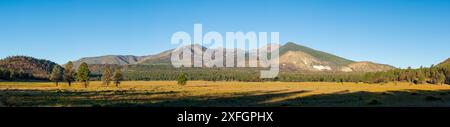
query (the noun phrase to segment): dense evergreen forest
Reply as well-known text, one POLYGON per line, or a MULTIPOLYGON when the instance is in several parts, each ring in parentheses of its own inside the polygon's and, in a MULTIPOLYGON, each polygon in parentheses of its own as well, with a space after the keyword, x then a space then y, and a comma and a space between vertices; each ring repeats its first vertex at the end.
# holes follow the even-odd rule
POLYGON ((13 56, 0 60, 0 80, 16 81, 17 80, 47 80, 54 66, 59 66, 59 65, 53 62, 47 60, 34 58, 33 57, 23 56, 13 56))
POLYGON ((128 66, 125 72, 125 80, 175 80, 180 73, 186 73, 189 80, 196 80, 219 81, 244 81, 248 82, 271 81, 300 82, 313 82, 315 81, 332 82, 345 81, 343 82, 358 81, 363 77, 364 73, 354 73, 332 72, 305 72, 299 73, 285 72, 281 72, 277 78, 273 79, 259 79, 261 68, 174 68, 170 66, 158 65, 140 65, 138 66, 134 65, 132 66, 128 66))
POLYGON ((443 64, 436 66, 432 65, 430 68, 426 68, 422 67, 418 69, 410 69, 412 68, 404 69, 399 69, 391 70, 386 72, 382 72, 366 73, 363 79, 364 82, 371 83, 376 83, 397 82, 410 82, 416 84, 430 83, 431 84, 450 84, 450 64, 443 64))
MULTIPOLYGON (((426 83, 433 84, 450 84, 450 64, 441 64, 441 65, 428 68, 410 69, 412 68, 404 69, 398 69, 382 72, 371 72, 367 73, 359 72, 281 72, 277 78, 273 79, 259 79, 259 68, 182 68, 174 68, 170 66, 160 65, 131 65, 121 67, 125 70, 124 75, 124 80, 176 80, 180 73, 186 73, 189 80, 225 81, 244 81, 248 82, 271 81, 294 82, 355 82, 376 83, 399 82, 409 82, 413 84, 422 84, 426 83)), ((102 74, 96 74, 97 80, 99 80, 102 74)), ((101 69, 96 71, 101 72, 101 69)))
POLYGON ((27 73, 20 71, 19 72, 11 70, 5 69, 0 68, 0 81, 3 80, 9 81, 26 80, 38 79, 39 78, 34 78, 32 74, 31 73, 27 73))

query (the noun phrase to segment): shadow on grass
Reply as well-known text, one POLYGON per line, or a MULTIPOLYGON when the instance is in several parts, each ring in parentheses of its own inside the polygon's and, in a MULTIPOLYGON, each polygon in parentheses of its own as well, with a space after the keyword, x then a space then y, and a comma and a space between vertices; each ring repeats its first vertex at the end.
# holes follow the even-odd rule
POLYGON ((309 91, 296 91, 292 92, 272 91, 266 92, 258 91, 250 91, 252 92, 247 92, 235 94, 231 97, 225 97, 203 96, 193 96, 175 100, 161 101, 156 103, 138 104, 138 105, 130 103, 125 103, 110 105, 106 106, 137 106, 168 107, 258 107, 271 106, 271 103, 265 103, 265 101, 276 98, 285 97, 297 94, 305 93, 309 91))
POLYGON ((32 106, 101 106, 113 103, 132 101, 133 102, 146 101, 145 99, 141 99, 131 98, 129 97, 137 97, 157 95, 165 95, 176 94, 179 92, 169 91, 156 92, 150 91, 141 91, 119 90, 114 90, 92 91, 80 91, 58 90, 21 90, 10 89, 6 90, 0 90, 0 106, 5 106, 12 107, 19 106, 19 107, 23 106, 27 107, 32 106))
POLYGON ((419 90, 414 90, 392 91, 378 93, 368 92, 356 92, 342 91, 329 94, 315 95, 303 97, 295 97, 295 95, 310 92, 308 91, 254 91, 238 93, 225 96, 212 95, 192 96, 185 96, 183 92, 178 92, 170 91, 166 92, 144 91, 114 91, 112 90, 87 92, 85 91, 43 90, 0 90, 0 106, 95 106, 118 107, 263 107, 267 106, 272 107, 282 107, 287 106, 300 107, 304 106, 309 107, 335 107, 354 107, 377 106, 387 106, 391 107, 402 106, 416 106, 420 107, 441 106, 450 106, 450 90, 433 91, 419 90), (278 99, 287 97, 290 98, 273 102, 268 100, 278 99), (158 95, 154 98, 148 96, 158 95))
POLYGON ((450 90, 431 91, 423 90, 405 90, 401 91, 394 91, 380 92, 376 93, 374 92, 369 92, 337 93, 317 95, 310 96, 285 100, 271 104, 271 106, 297 106, 320 107, 372 107, 376 106, 387 107, 446 107, 450 106, 450 90))
POLYGON ((300 97, 273 102, 266 102, 269 100, 286 97, 297 94, 305 93, 309 91, 279 92, 250 92, 231 97, 222 97, 210 98, 203 96, 197 96, 174 100, 170 100, 153 103, 145 103, 141 104, 129 103, 117 103, 110 105, 104 105, 107 106, 117 106, 121 107, 132 106, 139 106, 147 107, 145 106, 167 107, 268 107, 343 107, 409 107, 446 107, 450 106, 450 90, 435 91, 417 90, 405 90, 403 91, 391 91, 378 93, 368 92, 357 92, 351 93, 347 91, 342 91, 329 94, 315 95, 303 97, 300 97))

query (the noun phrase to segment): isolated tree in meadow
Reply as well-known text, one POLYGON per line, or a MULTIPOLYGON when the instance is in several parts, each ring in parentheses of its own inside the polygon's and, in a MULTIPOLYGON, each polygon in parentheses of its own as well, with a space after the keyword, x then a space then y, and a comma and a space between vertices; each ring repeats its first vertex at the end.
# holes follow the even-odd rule
POLYGON ((84 62, 83 62, 78 69, 76 79, 77 77, 77 81, 82 82, 83 82, 85 87, 87 88, 89 80, 90 70, 89 72, 88 64, 84 62))
POLYGON ((62 71, 61 67, 57 66, 59 65, 54 65, 52 72, 49 78, 50 80, 56 83, 56 86, 58 86, 59 82, 62 81, 63 77, 62 76, 62 71))
POLYGON ((103 83, 104 84, 108 86, 109 86, 110 83, 112 79, 112 75, 110 67, 106 66, 105 65, 101 79, 103 83))
POLYGON ((178 85, 182 85, 182 86, 186 85, 188 80, 187 77, 186 73, 182 73, 178 75, 180 76, 177 77, 177 83, 178 85))
POLYGON ((123 75, 120 68, 116 68, 113 76, 112 77, 112 81, 113 79, 114 83, 116 86, 117 88, 119 85, 121 80, 123 80, 123 75))
POLYGON ((73 64, 70 60, 64 67, 64 81, 68 82, 69 88, 71 85, 71 84, 74 80, 74 75, 73 64))

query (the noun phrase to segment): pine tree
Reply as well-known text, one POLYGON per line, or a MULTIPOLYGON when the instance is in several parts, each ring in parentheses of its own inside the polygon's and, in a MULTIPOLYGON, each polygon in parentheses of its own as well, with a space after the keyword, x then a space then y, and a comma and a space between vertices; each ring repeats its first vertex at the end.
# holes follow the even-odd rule
POLYGON ((431 77, 431 79, 430 83, 435 84, 439 84, 440 82, 441 75, 439 74, 441 74, 437 68, 435 66, 433 69, 432 67, 430 71, 431 73, 430 77, 431 75, 430 79, 431 77))
POLYGON ((183 86, 187 84, 187 79, 188 81, 186 73, 182 73, 178 76, 177 81, 177 83, 178 85, 182 85, 183 86))
POLYGON ((83 82, 85 87, 87 88, 89 80, 90 70, 89 72, 88 64, 84 62, 83 62, 78 69, 77 74, 77 81, 82 82, 83 82))
POLYGON ((450 85, 450 65, 449 65, 445 68, 445 72, 446 80, 445 82, 450 85))
POLYGON ((74 75, 73 64, 70 60, 64 67, 64 81, 68 82, 69 88, 71 85, 71 84, 74 80, 74 75))
POLYGON ((116 68, 113 76, 112 77, 113 80, 115 85, 117 86, 115 87, 119 87, 120 81, 123 80, 123 75, 120 68, 116 68))
POLYGON ((443 84, 445 81, 445 75, 442 73, 438 72, 437 77, 437 84, 443 84))
POLYGON ((14 81, 15 80, 17 79, 17 75, 15 71, 10 71, 9 79, 14 81))
POLYGON ((111 69, 107 66, 105 66, 103 71, 102 78, 101 77, 103 84, 104 84, 108 86, 109 86, 110 82, 111 82, 112 76, 111 69))
POLYGON ((52 72, 49 78, 50 80, 56 83, 56 86, 58 86, 58 84, 62 79, 62 73, 61 69, 58 65, 54 65, 52 72))
POLYGON ((425 77, 423 73, 421 72, 423 71, 417 71, 416 73, 416 77, 417 77, 415 81, 413 82, 416 84, 423 84, 425 81, 425 77))
POLYGON ((415 78, 416 80, 416 75, 412 69, 411 67, 408 67, 407 71, 406 69, 407 73, 407 81, 411 83, 415 82, 414 81, 415 78))

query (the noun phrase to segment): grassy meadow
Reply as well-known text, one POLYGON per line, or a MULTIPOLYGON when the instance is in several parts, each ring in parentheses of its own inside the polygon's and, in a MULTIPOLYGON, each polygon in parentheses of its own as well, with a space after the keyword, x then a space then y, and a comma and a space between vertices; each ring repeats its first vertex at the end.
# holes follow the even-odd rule
POLYGON ((315 82, 220 82, 198 81, 189 81, 187 85, 183 86, 179 86, 175 81, 127 81, 122 83, 118 88, 113 85, 107 86, 100 83, 102 82, 91 82, 88 88, 84 88, 83 84, 75 83, 70 87, 65 83, 60 83, 58 87, 54 83, 46 82, 0 82, 0 107, 33 107, 37 106, 42 107, 88 107, 95 106, 128 107, 144 106, 149 107, 246 107, 283 106, 302 107, 316 107, 341 106, 345 107, 388 106, 450 106, 450 86, 446 85, 413 85, 406 83, 371 84, 357 83, 337 83, 315 82))

